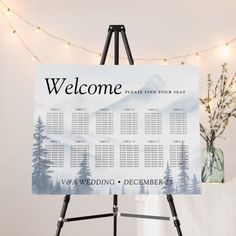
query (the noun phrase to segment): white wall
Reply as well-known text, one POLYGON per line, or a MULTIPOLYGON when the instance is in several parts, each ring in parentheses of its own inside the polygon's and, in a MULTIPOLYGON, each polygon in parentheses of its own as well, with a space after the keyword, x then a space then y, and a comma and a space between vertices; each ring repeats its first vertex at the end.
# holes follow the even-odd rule
MULTIPOLYGON (((196 1, 182 0, 163 1, 157 0, 103 1, 66 1, 6 0, 7 4, 33 22, 38 25, 57 35, 92 49, 102 51, 109 24, 125 24, 132 52, 134 57, 168 57, 206 48, 226 41, 236 36, 235 17, 236 2, 232 0, 200 0, 196 1)), ((32 125, 35 69, 37 63, 31 61, 31 57, 16 37, 12 36, 11 31, 2 16, 0 22, 1 37, 0 50, 0 142, 1 146, 0 169, 0 184, 1 188, 0 203, 1 214, 0 219, 1 224, 0 235, 13 236, 17 235, 32 236, 53 235, 61 204, 62 197, 48 197, 32 196, 30 192, 31 180, 32 125)), ((34 30, 10 13, 9 19, 22 36, 33 51, 45 63, 66 63, 99 64, 99 57, 77 49, 66 50, 63 44, 41 33, 35 35, 34 30)), ((207 74, 219 75, 221 63, 227 61, 229 65, 229 71, 232 76, 236 71, 236 43, 230 46, 230 54, 227 58, 222 57, 218 50, 202 55, 200 61, 196 62, 195 58, 188 59, 186 63, 197 63, 199 68, 201 94, 205 92, 207 74)), ((110 197, 78 197, 74 196, 69 210, 70 216, 110 211, 112 205, 110 197)), ((236 176, 235 171, 236 162, 234 153, 236 122, 232 121, 225 133, 226 140, 220 141, 218 145, 225 151, 226 180, 230 181, 236 176)), ((109 219, 95 220, 92 228, 92 222, 72 223, 65 226, 63 235, 75 235, 76 230, 84 235, 93 235, 93 231, 100 235, 111 235, 112 230, 109 219)), ((120 235, 136 235, 136 220, 121 220, 120 235)), ((122 208, 126 211, 135 211, 135 197, 122 197, 122 208)), ((176 203, 180 206, 184 204, 186 198, 178 197, 176 203)), ((181 218, 187 217, 183 208, 179 207, 181 218)), ((185 223, 185 231, 191 235, 191 227, 185 223)), ((192 199, 189 195, 187 203, 191 209, 192 199)), ((199 227, 199 235, 208 235, 206 229, 203 233, 199 227)), ((215 232, 214 236, 221 235, 233 236, 233 234, 223 234, 215 232)), ((205 219, 209 221, 209 231, 211 227, 211 219, 205 219)), ((143 234, 138 227, 139 235, 143 234)), ((209 194, 206 190, 203 194, 209 194)), ((148 199, 147 205, 151 204, 148 199)))

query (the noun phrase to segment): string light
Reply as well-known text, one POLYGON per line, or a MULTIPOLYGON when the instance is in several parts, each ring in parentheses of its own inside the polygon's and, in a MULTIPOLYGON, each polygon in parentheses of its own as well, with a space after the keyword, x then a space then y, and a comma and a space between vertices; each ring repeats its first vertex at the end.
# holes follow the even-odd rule
POLYGON ((64 46, 67 50, 70 46, 71 45, 70 42, 67 42, 64 46))
POLYGON ((102 54, 100 53, 97 55, 99 56, 99 60, 101 60, 102 56, 102 54))
POLYGON ((221 54, 223 57, 227 57, 229 54, 229 44, 227 41, 221 48, 221 54))
POLYGON ((228 51, 229 51, 229 47, 228 43, 225 43, 225 50, 228 51))
POLYGON ((229 46, 227 42, 225 45, 225 46, 224 50, 226 55, 230 54, 229 53, 229 46))
POLYGON ((22 36, 17 32, 13 26, 9 21, 6 15, 1 11, 1 15, 3 16, 9 27, 12 31, 12 34, 17 36, 19 40, 24 47, 32 57, 32 61, 37 61, 38 63, 42 63, 41 62, 38 57, 35 56, 35 55, 25 42, 22 36))
POLYGON ((196 54, 196 59, 199 60, 200 60, 200 56, 198 52, 196 54))
POLYGON ((6 14, 9 15, 11 10, 10 8, 6 8, 6 14))
POLYGON ((37 57, 35 56, 33 56, 32 59, 32 61, 37 61, 37 57))
MULTIPOLYGON (((153 61, 157 61, 162 62, 164 61, 163 65, 167 65, 167 61, 173 61, 180 60, 182 65, 185 63, 181 60, 191 57, 195 56, 198 61, 200 58, 199 54, 207 53, 211 51, 219 48, 223 49, 224 53, 222 54, 227 54, 229 50, 229 45, 236 41, 236 37, 234 37, 226 43, 222 44, 219 44, 205 49, 199 50, 191 53, 165 58, 134 58, 135 61, 148 61, 146 62, 153 61)), ((65 48, 69 48, 71 46, 85 51, 92 54, 100 55, 100 53, 99 52, 80 45, 75 43, 68 43, 69 41, 61 37, 55 35, 51 33, 43 28, 36 25, 28 20, 23 16, 10 7, 2 0, 0 0, 0 2, 6 10, 6 14, 7 16, 10 12, 15 15, 21 20, 35 29, 35 32, 42 32, 50 37, 65 43, 65 48)), ((22 40, 22 38, 18 33, 14 32, 14 29, 11 27, 13 30, 13 34, 17 34, 22 40)), ((121 60, 125 60, 128 58, 124 57, 120 57, 121 60)), ((108 54, 107 56, 112 58, 115 56, 108 54)), ((25 43, 26 42, 23 43, 25 47, 28 47, 25 43)), ((39 62, 38 58, 37 59, 39 62)))
POLYGON ((38 26, 35 30, 36 33, 39 33, 40 31, 40 27, 38 26))

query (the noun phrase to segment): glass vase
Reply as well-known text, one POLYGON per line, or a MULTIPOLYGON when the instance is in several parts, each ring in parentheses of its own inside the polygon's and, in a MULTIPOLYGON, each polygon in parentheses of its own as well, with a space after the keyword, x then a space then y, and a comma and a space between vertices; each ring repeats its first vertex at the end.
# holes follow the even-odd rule
POLYGON ((206 146, 208 147, 202 149, 201 154, 202 169, 201 174, 203 184, 204 183, 224 183, 224 155, 223 151, 219 148, 217 148, 213 145, 209 146, 206 146))

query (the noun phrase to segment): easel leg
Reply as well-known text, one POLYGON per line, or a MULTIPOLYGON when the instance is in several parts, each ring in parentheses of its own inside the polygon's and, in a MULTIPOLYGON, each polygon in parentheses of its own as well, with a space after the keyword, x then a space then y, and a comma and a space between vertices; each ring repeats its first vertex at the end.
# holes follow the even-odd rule
POLYGON ((119 31, 116 30, 114 33, 115 34, 114 37, 114 64, 117 65, 119 64, 119 31))
POLYGON ((130 65, 134 65, 134 62, 131 52, 128 41, 125 31, 125 29, 123 26, 121 29, 121 33, 122 37, 126 52, 129 62, 130 65))
POLYGON ((117 195, 113 195, 113 207, 114 219, 113 232, 113 236, 117 236, 117 221, 118 205, 118 197, 117 195))
POLYGON ((180 222, 178 218, 174 203, 172 195, 167 194, 169 195, 167 195, 167 200, 169 204, 172 215, 173 221, 177 231, 178 235, 178 236, 182 236, 182 233, 180 227, 180 222))
POLYGON ((57 230, 55 236, 59 236, 61 231, 61 227, 62 228, 64 224, 64 220, 67 209, 70 199, 70 195, 65 195, 61 211, 59 220, 58 221, 57 226, 57 230))
POLYGON ((100 65, 104 65, 105 63, 105 62, 107 55, 111 39, 113 31, 113 28, 110 26, 108 30, 108 34, 106 40, 103 52, 101 58, 100 65))

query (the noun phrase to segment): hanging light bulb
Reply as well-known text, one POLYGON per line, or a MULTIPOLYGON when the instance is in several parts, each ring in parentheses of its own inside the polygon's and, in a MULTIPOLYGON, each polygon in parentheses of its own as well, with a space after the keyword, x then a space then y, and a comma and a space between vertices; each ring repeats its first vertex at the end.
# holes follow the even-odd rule
POLYGON ((35 30, 36 33, 39 33, 40 31, 40 27, 38 26, 35 30))
POLYGON ((226 57, 229 55, 229 44, 226 42, 221 48, 221 56, 226 57))
POLYGON ((32 58, 32 61, 36 61, 37 59, 36 55, 35 57, 34 55, 32 58))
POLYGON ((228 51, 229 51, 229 46, 227 42, 225 45, 225 50, 228 51))
POLYGON ((65 48, 68 49, 70 46, 70 42, 68 42, 65 44, 65 48))
POLYGON ((196 59, 199 60, 200 60, 200 56, 198 52, 196 52, 195 56, 196 54, 196 59))
POLYGON ((11 10, 12 9, 8 8, 6 10, 6 14, 9 15, 11 10))
POLYGON ((167 59, 165 57, 163 65, 167 65, 168 63, 167 64, 167 59))
POLYGON ((102 56, 102 54, 100 52, 98 55, 99 60, 101 60, 102 56))

